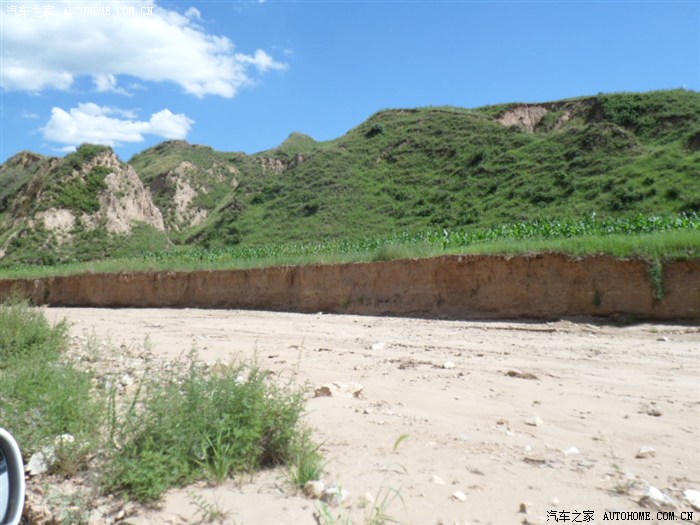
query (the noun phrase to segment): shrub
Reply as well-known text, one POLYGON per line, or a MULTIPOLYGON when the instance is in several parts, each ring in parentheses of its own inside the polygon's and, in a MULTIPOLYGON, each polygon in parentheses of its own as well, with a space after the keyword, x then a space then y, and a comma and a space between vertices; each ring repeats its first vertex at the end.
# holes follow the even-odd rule
MULTIPOLYGON (((308 432, 299 425, 303 402, 302 392, 277 386, 266 379, 266 373, 258 368, 230 367, 218 375, 209 374, 192 358, 187 370, 170 377, 164 385, 157 382, 144 385, 140 395, 125 414, 113 416, 113 433, 119 446, 111 456, 106 485, 109 490, 121 490, 142 501, 156 500, 167 488, 207 478, 219 481, 237 473, 252 472, 262 468, 295 462, 303 455, 303 462, 317 461, 317 456, 308 452, 312 447, 308 432)), ((308 470, 303 464, 298 470, 308 470)))
POLYGON ((30 309, 27 304, 18 299, 13 299, 0 305, 0 369, 10 366, 14 361, 34 357, 47 360, 56 360, 58 353, 67 346, 67 326, 64 321, 54 327, 50 325, 41 311, 30 309))
POLYGON ((102 406, 98 397, 91 397, 91 377, 59 359, 67 344, 67 326, 63 322, 53 327, 48 322, 42 312, 30 308, 25 304, 15 301, 0 305, 0 421, 18 440, 26 457, 47 445, 53 445, 57 437, 63 434, 72 434, 74 441, 57 447, 58 462, 53 468, 62 473, 71 473, 82 467, 96 443, 102 406))
POLYGON ((96 166, 86 175, 85 179, 79 178, 72 179, 68 181, 61 187, 60 192, 57 197, 57 201, 60 206, 81 211, 88 213, 93 213, 99 210, 100 206, 99 198, 99 194, 107 188, 105 177, 110 173, 109 169, 103 166, 96 166))

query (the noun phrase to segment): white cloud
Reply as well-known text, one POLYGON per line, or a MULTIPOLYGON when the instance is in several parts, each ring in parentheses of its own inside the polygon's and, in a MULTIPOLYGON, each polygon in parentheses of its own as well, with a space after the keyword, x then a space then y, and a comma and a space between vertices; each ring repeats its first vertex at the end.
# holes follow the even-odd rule
POLYGON ((136 0, 126 3, 119 3, 96 0, 79 4, 91 8, 110 8, 110 15, 94 16, 66 11, 72 4, 63 0, 55 0, 53 14, 45 17, 23 17, 6 13, 0 18, 0 29, 3 35, 2 87, 7 90, 38 92, 51 88, 67 90, 74 84, 76 78, 85 75, 92 76, 97 91, 127 92, 118 86, 118 75, 129 75, 141 81, 177 83, 188 93, 200 97, 211 95, 233 97, 241 87, 252 84, 251 65, 261 72, 287 67, 259 49, 253 56, 235 52, 234 44, 228 37, 210 34, 193 21, 202 18, 199 10, 193 7, 183 14, 160 7, 152 0, 136 0), (117 14, 118 7, 134 6, 134 15, 117 14), (141 14, 142 8, 153 8, 152 15, 141 14))
POLYGON ((40 116, 36 113, 34 112, 24 111, 21 113, 21 117, 25 119, 38 119, 39 117, 40 116))
POLYGON ((201 20, 201 13, 198 9, 194 7, 189 7, 191 8, 188 8, 184 15, 189 19, 192 20, 192 19, 201 20))
POLYGON ((259 70, 263 72, 273 69, 276 70, 282 70, 287 68, 287 65, 282 63, 277 62, 269 55, 265 51, 258 49, 253 57, 245 54, 235 54, 236 59, 242 63, 253 65, 259 70))
POLYGON ((93 81, 97 92, 112 92, 128 96, 132 96, 129 92, 124 89, 117 86, 117 81, 116 77, 112 74, 106 73, 108 74, 98 74, 93 77, 93 81))
POLYGON ((152 115, 149 124, 149 129, 148 133, 168 139, 181 139, 185 138, 193 122, 193 121, 183 114, 173 114, 169 109, 165 109, 152 115))
POLYGON ((148 121, 139 121, 128 117, 133 116, 133 112, 90 103, 80 103, 76 108, 72 108, 67 111, 57 107, 52 108, 51 117, 45 126, 41 128, 44 138, 50 141, 73 146, 87 142, 115 146, 125 142, 142 142, 146 133, 168 139, 185 139, 194 121, 183 114, 174 114, 167 109, 154 113, 148 121))

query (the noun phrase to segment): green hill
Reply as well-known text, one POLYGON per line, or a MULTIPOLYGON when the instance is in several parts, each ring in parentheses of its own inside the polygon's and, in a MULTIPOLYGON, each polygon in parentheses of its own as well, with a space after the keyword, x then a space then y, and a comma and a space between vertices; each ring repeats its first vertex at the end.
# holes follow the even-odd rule
MULTIPOLYGON (((541 218, 577 218, 595 213, 600 217, 700 212, 700 93, 678 90, 633 94, 610 94, 538 104, 509 104, 472 109, 441 107, 380 111, 342 137, 322 143, 295 132, 277 148, 252 155, 219 152, 180 141, 167 142, 141 152, 129 161, 161 212, 169 240, 174 244, 216 247, 236 244, 257 246, 291 242, 355 238, 443 228, 483 228, 511 222, 541 218)), ((0 247, 11 255, 7 239, 7 217, 18 213, 16 204, 38 174, 20 170, 14 157, 0 168, 0 213, 6 224, 0 227, 0 247)), ((41 164, 67 162, 41 158, 41 164)))

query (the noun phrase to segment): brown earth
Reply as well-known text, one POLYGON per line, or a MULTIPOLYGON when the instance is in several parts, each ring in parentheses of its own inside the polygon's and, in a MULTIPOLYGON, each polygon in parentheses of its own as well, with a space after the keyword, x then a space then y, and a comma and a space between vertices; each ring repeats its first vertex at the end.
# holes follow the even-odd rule
POLYGON ((352 314, 439 317, 458 319, 490 318, 495 319, 532 318, 546 319, 581 316, 633 316, 637 318, 659 320, 700 319, 700 259, 669 263, 663 269, 662 283, 654 284, 649 264, 640 259, 619 259, 603 255, 576 258, 561 254, 550 253, 529 256, 463 255, 382 262, 214 271, 92 274, 34 279, 0 280, 0 300, 17 291, 35 303, 56 306, 233 308, 309 312, 321 311, 352 314))
MULTIPOLYGON (((307 417, 327 461, 324 480, 348 491, 346 502, 330 510, 336 522, 313 518, 322 510, 320 502, 293 492, 282 469, 233 480, 216 487, 200 485, 170 491, 157 509, 129 508, 127 518, 107 523, 169 525, 203 522, 206 501, 226 517, 221 522, 251 525, 337 523, 394 523, 368 520, 373 508, 381 507, 382 495, 399 494, 383 510, 398 523, 420 525, 553 523, 547 513, 576 512, 592 511, 596 523, 603 523, 604 511, 649 512, 654 524, 660 509, 693 512, 685 491, 700 490, 698 439, 700 429, 700 330, 697 326, 639 324, 625 327, 564 321, 541 323, 431 320, 344 315, 277 313, 234 310, 47 308, 50 320, 69 319, 75 347, 91 337, 110 342, 97 353, 94 346, 86 361, 100 373, 139 378, 139 353, 150 363, 179 361, 195 346, 204 362, 254 359, 280 379, 308 386, 307 417), (332 382, 363 385, 359 398, 338 392, 329 397, 313 397, 314 388, 332 382), (672 499, 668 503, 653 502, 651 485, 672 499), (638 459, 640 447, 653 447, 653 451, 638 459), (147 337, 153 350, 143 349, 147 337)), ((459 260, 441 259, 444 267, 459 267, 459 260)), ((374 283, 385 294, 389 286, 381 279, 374 283)), ((547 298, 566 293, 567 288, 555 288, 547 298)), ((30 491, 47 487, 30 480, 30 491)), ((529 291, 513 296, 522 304, 529 291)), ((508 274, 501 268, 501 290, 508 274)), ((390 263, 379 268, 401 267, 402 263, 390 263)), ((632 273, 636 262, 622 266, 632 273)), ((698 523, 700 508, 695 511, 693 523, 698 523)))

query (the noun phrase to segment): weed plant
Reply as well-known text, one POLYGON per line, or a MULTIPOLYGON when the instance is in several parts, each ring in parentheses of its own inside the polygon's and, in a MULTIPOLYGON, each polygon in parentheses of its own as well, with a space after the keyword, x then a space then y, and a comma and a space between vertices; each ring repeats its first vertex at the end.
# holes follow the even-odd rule
POLYGON ((54 467, 56 471, 65 474, 72 474, 83 467, 97 444, 103 407, 99 398, 91 394, 91 377, 62 360, 61 355, 68 343, 66 323, 60 323, 52 327, 41 312, 17 301, 0 304, 0 421, 16 438, 20 444, 25 458, 47 446, 55 446, 56 437, 69 433, 75 440, 60 442, 55 451, 58 461, 54 467))
POLYGON ((141 501, 155 501, 167 488, 181 486, 199 479, 207 479, 218 482, 236 474, 251 473, 259 469, 292 463, 295 483, 303 484, 311 465, 320 465, 320 455, 300 421, 303 407, 302 391, 278 385, 268 379, 264 371, 257 368, 232 367, 219 374, 209 374, 191 357, 188 368, 170 376, 164 384, 159 381, 144 385, 125 413, 113 415, 112 437, 118 445, 111 457, 105 479, 108 490, 123 491, 141 501))
POLYGON ((151 374, 127 403, 116 403, 116 390, 107 394, 93 387, 91 375, 74 367, 63 355, 68 343, 67 326, 63 321, 52 327, 41 311, 15 300, 0 305, 0 422, 18 439, 25 459, 46 447, 53 447, 56 458, 52 471, 67 476, 74 475, 89 465, 97 470, 103 491, 125 493, 139 501, 154 501, 167 489, 201 479, 219 482, 235 474, 252 473, 263 468, 287 465, 291 481, 298 486, 320 477, 323 461, 309 429, 301 423, 304 401, 302 389, 276 383, 269 378, 267 372, 256 367, 226 367, 213 374, 192 355, 187 363, 167 375, 151 374), (69 433, 73 439, 60 438, 69 433))

